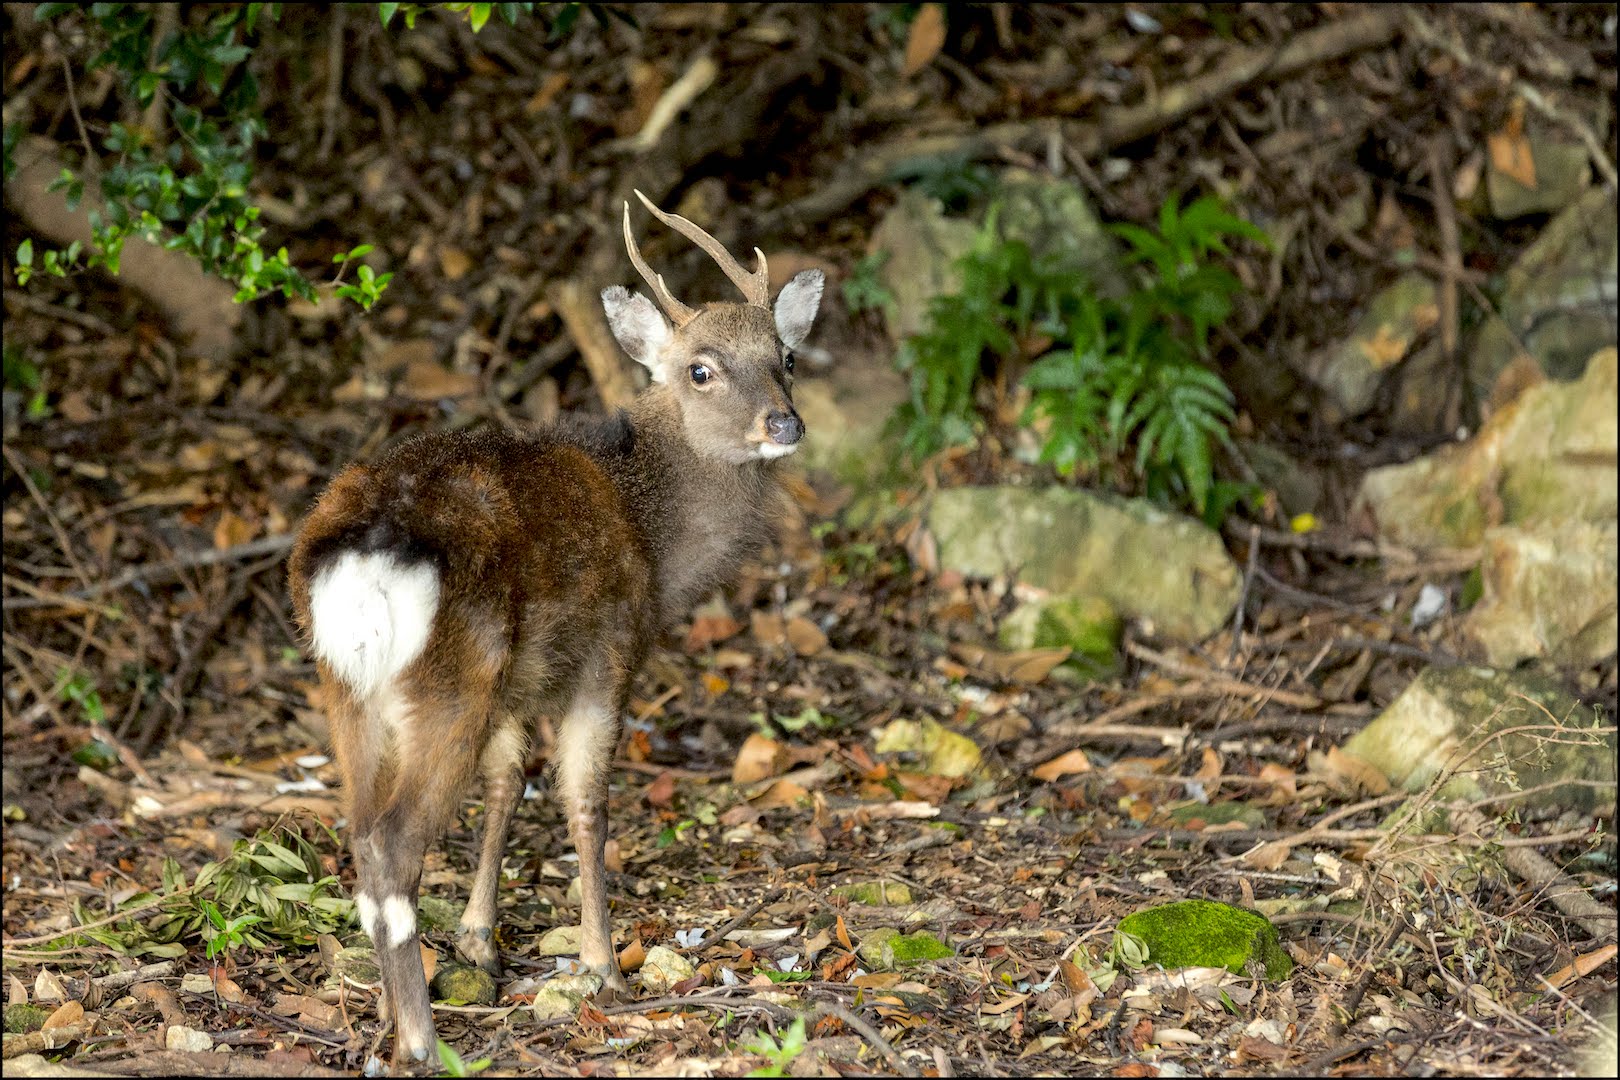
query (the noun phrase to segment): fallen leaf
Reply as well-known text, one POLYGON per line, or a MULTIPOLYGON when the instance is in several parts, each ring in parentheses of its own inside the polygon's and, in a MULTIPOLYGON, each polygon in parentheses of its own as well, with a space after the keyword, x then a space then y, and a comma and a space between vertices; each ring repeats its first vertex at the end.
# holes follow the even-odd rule
POLYGON ((675 780, 673 774, 667 770, 660 773, 643 791, 643 796, 649 805, 661 809, 669 809, 672 805, 673 798, 675 791, 675 780))
POLYGON ((826 648, 828 641, 825 635, 815 623, 803 616, 798 616, 788 621, 785 630, 786 637, 796 653, 801 656, 813 656, 826 648))
POLYGON ((933 60, 941 50, 946 40, 946 30, 944 4, 930 3, 922 6, 917 12, 910 26, 902 69, 903 74, 908 77, 914 75, 933 60))
POLYGON ((836 939, 843 948, 850 951, 854 950, 843 916, 838 914, 834 928, 834 935, 836 939))
POLYGON ((782 770, 784 759, 784 750, 779 742, 755 731, 750 735, 739 750, 733 767, 732 782, 738 784, 751 784, 775 775, 782 770))
POLYGON ((1487 145, 1492 165, 1496 170, 1530 189, 1538 188, 1537 172, 1530 142, 1525 132, 1523 123, 1524 105, 1523 99, 1515 98, 1506 121, 1501 129, 1487 137, 1487 145))
POLYGON ((769 646, 780 646, 787 641, 785 621, 780 615, 772 612, 756 610, 750 613, 752 633, 759 644, 769 646))
POLYGON ((982 1006, 980 1010, 981 1015, 987 1015, 991 1016, 1000 1015, 1022 1004, 1030 998, 1031 994, 1014 994, 994 1004, 982 1006))
POLYGON ((1617 945, 1612 943, 1575 958, 1571 964, 1546 977, 1546 981, 1556 988, 1561 988, 1576 979, 1584 976, 1614 958, 1617 953, 1617 945))
POLYGON ((1089 772, 1093 768, 1083 749, 1073 749, 1033 769, 1032 774, 1035 778, 1044 782, 1052 782, 1066 775, 1089 772))
POLYGON ((640 938, 638 937, 625 946, 618 954, 618 963, 621 971, 627 974, 639 970, 646 958, 646 950, 640 938))
POLYGON ((470 270, 473 264, 472 258, 465 252, 457 248, 447 246, 440 248, 438 258, 441 271, 448 280, 457 281, 466 275, 470 270))
POLYGON ((809 794, 806 788, 792 780, 782 779, 774 783, 761 795, 753 800, 753 805, 762 810, 774 808, 795 806, 809 794))
POLYGON ((741 630, 741 626, 730 614, 723 601, 718 598, 694 610, 692 626, 686 638, 685 647, 687 652, 698 652, 717 642, 730 638, 741 630))
POLYGON ((85 1012, 82 1004, 77 1001, 68 1001, 55 1010, 43 1023, 42 1028, 48 1030, 62 1027, 77 1023, 84 1018, 85 1012))
POLYGON ((225 550, 252 540, 258 530, 257 524, 246 520, 227 509, 223 511, 214 529, 213 540, 216 549, 225 550))

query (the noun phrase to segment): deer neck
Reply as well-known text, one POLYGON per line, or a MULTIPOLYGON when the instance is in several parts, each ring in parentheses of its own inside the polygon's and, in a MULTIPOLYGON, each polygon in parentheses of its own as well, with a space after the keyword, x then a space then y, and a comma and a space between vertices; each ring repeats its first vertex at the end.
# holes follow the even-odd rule
POLYGON ((782 493, 778 461, 751 461, 739 465, 698 454, 685 438, 678 402, 668 388, 656 383, 638 396, 626 413, 635 435, 634 464, 635 490, 625 492, 629 513, 642 522, 655 566, 665 621, 677 620, 696 602, 726 582, 742 561, 756 553, 772 535, 782 493))

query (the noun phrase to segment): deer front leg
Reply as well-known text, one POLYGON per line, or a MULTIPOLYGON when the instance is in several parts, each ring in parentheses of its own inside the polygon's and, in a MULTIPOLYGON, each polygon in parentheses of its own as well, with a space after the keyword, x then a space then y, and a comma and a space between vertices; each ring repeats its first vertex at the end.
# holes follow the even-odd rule
POLYGON ((580 865, 582 942, 580 960, 590 971, 602 977, 604 991, 628 995, 629 989, 619 969, 613 946, 607 899, 604 851, 607 834, 608 778, 620 728, 618 696, 580 693, 559 729, 556 753, 556 778, 580 865))

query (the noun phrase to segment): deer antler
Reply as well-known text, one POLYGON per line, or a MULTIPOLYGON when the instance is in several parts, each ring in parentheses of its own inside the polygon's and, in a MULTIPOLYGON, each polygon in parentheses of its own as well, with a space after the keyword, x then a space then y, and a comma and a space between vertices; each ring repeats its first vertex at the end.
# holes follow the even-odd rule
POLYGON ((692 241, 710 256, 731 281, 741 290, 748 303, 769 308, 767 256, 758 248, 754 249, 758 263, 758 269, 751 273, 745 270, 715 238, 686 218, 661 211, 637 189, 634 193, 654 216, 692 241))
POLYGON ((662 276, 653 272, 640 253, 631 228, 629 202, 625 201, 623 224, 625 242, 633 265, 652 290, 655 297, 677 327, 683 326, 694 318, 697 312, 678 301, 670 292, 662 276))

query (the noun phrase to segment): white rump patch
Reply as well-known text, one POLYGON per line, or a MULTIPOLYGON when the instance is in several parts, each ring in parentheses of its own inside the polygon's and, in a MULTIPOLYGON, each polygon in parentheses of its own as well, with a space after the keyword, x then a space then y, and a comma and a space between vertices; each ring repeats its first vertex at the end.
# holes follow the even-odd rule
POLYGON ((385 899, 382 906, 382 918, 388 928, 388 945, 396 947, 408 942, 416 934, 416 914, 415 905, 404 896, 396 895, 385 899))
POLYGON ((342 553, 317 575, 311 585, 311 612, 314 652, 329 665, 334 675, 361 697, 372 698, 420 654, 428 639, 439 600, 438 572, 429 564, 403 566, 390 554, 350 552, 342 553))
POLYGON ((799 443, 783 444, 772 442, 761 442, 757 448, 757 456, 761 459, 772 459, 782 457, 793 453, 798 449, 799 443))

